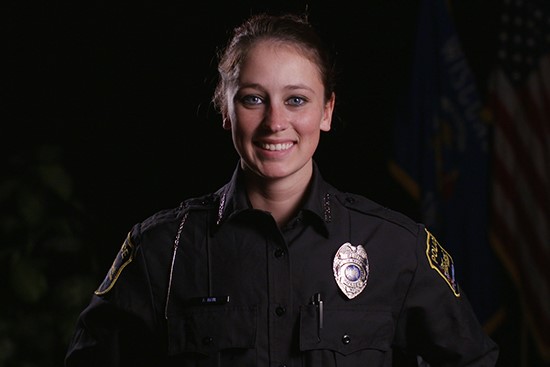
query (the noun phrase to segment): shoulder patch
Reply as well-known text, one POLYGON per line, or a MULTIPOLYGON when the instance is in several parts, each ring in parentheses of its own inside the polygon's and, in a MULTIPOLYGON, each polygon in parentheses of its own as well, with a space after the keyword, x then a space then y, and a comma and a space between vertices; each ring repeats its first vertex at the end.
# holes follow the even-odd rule
POLYGON ((122 271, 127 265, 133 261, 135 253, 135 247, 130 239, 129 233, 123 244, 111 266, 106 276, 103 281, 99 287, 94 293, 97 295, 103 295, 110 291, 114 285, 120 275, 122 271))
POLYGON ((455 278, 455 272, 453 260, 449 253, 443 248, 432 234, 426 229, 425 230, 427 234, 426 247, 426 255, 431 268, 437 271, 440 276, 444 279, 451 289, 456 297, 460 296, 459 286, 455 278))

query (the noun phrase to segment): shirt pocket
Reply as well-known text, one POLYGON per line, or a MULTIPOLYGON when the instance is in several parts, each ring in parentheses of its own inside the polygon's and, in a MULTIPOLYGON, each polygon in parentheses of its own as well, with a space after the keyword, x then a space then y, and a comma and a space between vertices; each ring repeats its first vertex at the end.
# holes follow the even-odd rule
POLYGON ((308 361, 313 361, 310 365, 327 366, 345 366, 368 365, 383 365, 391 360, 390 352, 394 331, 394 323, 390 311, 371 311, 358 306, 341 308, 324 307, 323 313, 322 328, 320 328, 319 312, 315 305, 302 306, 300 313, 300 349, 306 355, 308 361))
POLYGON ((253 306, 209 306, 186 309, 179 315, 169 317, 167 321, 168 333, 168 352, 170 356, 187 361, 194 361, 195 363, 182 365, 213 366, 218 366, 220 361, 226 358, 242 360, 242 365, 256 365, 256 354, 255 349, 258 318, 258 309, 253 306))

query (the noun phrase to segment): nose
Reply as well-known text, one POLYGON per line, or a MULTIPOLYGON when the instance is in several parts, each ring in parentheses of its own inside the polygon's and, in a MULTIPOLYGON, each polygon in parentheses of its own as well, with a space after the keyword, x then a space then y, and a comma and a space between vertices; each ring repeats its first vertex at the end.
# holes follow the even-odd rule
POLYGON ((286 109, 284 104, 276 104, 270 103, 267 108, 265 113, 263 126, 264 124, 265 128, 273 132, 283 131, 288 127, 288 123, 286 109))

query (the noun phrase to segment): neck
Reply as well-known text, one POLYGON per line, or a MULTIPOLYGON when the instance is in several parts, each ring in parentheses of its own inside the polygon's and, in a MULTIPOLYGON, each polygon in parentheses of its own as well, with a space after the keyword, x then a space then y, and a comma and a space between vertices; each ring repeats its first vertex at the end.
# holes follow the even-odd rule
POLYGON ((273 180, 260 177, 253 174, 247 176, 247 191, 250 202, 254 208, 270 212, 280 227, 289 221, 297 212, 304 199, 312 174, 312 170, 307 174, 298 175, 298 177, 289 177, 282 179, 275 179, 273 180))

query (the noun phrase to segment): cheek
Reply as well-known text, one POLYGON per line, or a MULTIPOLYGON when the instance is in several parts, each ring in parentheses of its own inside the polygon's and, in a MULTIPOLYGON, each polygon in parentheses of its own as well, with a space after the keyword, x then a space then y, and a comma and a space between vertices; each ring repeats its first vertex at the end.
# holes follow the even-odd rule
POLYGON ((261 125, 263 117, 263 113, 260 109, 254 110, 248 109, 241 107, 236 107, 231 115, 232 123, 240 131, 244 133, 251 132, 261 125))
POLYGON ((321 120, 322 116, 317 114, 313 115, 311 113, 307 114, 303 114, 302 118, 298 119, 299 123, 296 124, 296 128, 301 135, 313 135, 311 136, 319 135, 321 130, 323 129, 323 121, 321 120))

